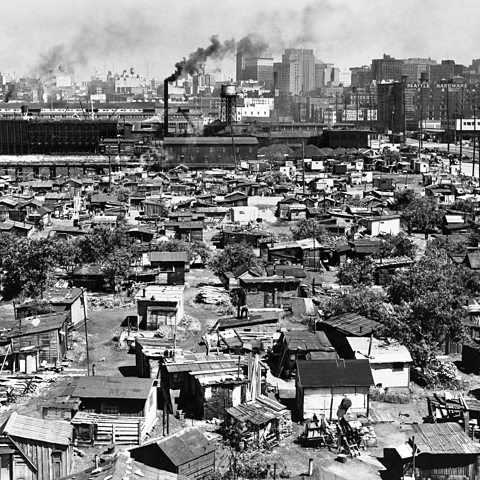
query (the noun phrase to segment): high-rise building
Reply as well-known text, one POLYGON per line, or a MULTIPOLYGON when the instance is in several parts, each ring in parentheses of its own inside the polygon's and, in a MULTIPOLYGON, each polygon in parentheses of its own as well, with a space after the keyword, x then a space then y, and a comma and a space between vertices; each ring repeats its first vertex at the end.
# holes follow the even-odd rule
POLYGON ((244 62, 243 80, 255 80, 260 82, 264 84, 265 88, 273 91, 274 83, 274 67, 273 58, 266 57, 264 58, 246 58, 244 62))
POLYGON ((372 80, 372 71, 370 66, 366 65, 359 67, 354 67, 350 68, 351 76, 351 82, 350 87, 364 88, 369 86, 372 80))
POLYGON ((372 72, 372 78, 376 80, 377 84, 383 81, 401 81, 403 60, 393 58, 393 57, 384 54, 382 59, 373 59, 371 68, 372 72))
POLYGON ((401 73, 406 76, 406 80, 413 83, 420 82, 422 76, 429 78, 430 74, 430 69, 432 65, 436 65, 437 63, 435 60, 422 58, 411 58, 403 60, 403 64, 401 67, 401 73))
POLYGON ((282 64, 290 63, 294 63, 298 65, 299 84, 301 85, 301 92, 305 94, 315 89, 315 57, 312 49, 286 49, 284 54, 282 56, 282 64))
POLYGON ((300 95, 302 91, 302 85, 300 79, 300 66, 298 62, 292 62, 286 63, 282 62, 274 63, 274 82, 275 90, 281 95, 289 94, 294 95, 300 95))
POLYGON ((442 60, 440 64, 430 66, 430 75, 429 80, 431 84, 437 83, 441 83, 445 81, 451 80, 455 75, 455 60, 442 60))
POLYGON ((404 101, 405 83, 394 81, 384 81, 377 84, 377 121, 387 130, 391 130, 394 132, 402 132, 404 127, 404 101))

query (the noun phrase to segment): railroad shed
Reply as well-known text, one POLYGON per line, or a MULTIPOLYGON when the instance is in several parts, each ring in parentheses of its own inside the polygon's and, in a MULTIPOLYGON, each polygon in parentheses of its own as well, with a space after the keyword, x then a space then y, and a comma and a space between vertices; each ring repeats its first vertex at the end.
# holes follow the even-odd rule
POLYGON ((374 382, 368 360, 345 360, 341 359, 333 360, 301 360, 297 361, 296 393, 297 407, 301 418, 305 419, 317 415, 324 415, 329 421, 333 419, 343 398, 347 397, 353 402, 349 412, 368 416, 369 410, 369 391, 374 382))
POLYGON ((55 480, 70 473, 73 465, 73 427, 66 422, 39 419, 18 414, 14 411, 0 428, 0 478, 8 480, 55 480))
POLYGON ((146 465, 177 474, 187 476, 194 479, 201 478, 214 471, 215 467, 215 446, 211 444, 203 434, 197 430, 191 429, 187 429, 163 438, 158 438, 130 450, 131 457, 135 460, 141 462, 146 465))

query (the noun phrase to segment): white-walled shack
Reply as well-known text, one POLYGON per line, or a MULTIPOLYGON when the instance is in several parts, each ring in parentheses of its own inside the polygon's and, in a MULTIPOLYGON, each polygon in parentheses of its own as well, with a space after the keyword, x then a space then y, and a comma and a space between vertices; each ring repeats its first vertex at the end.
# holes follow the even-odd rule
POLYGON ((410 383, 410 368, 412 364, 412 358, 407 348, 397 342, 374 338, 360 337, 346 337, 354 353, 356 359, 368 359, 370 364, 375 385, 385 388, 408 388, 410 383))
POLYGON ((185 286, 181 285, 162 285, 150 284, 140 289, 137 293, 135 297, 139 319, 139 326, 144 329, 151 330, 155 330, 162 326, 169 326, 173 328, 180 323, 184 315, 184 300, 183 295, 185 286))
POLYGON ((337 410, 344 397, 348 397, 353 402, 349 412, 359 414, 368 415, 369 409, 369 390, 374 383, 370 366, 368 360, 351 360, 337 359, 335 360, 298 360, 297 365, 296 388, 296 398, 299 415, 304 419, 313 417, 314 414, 323 415, 330 420, 334 419, 337 410))

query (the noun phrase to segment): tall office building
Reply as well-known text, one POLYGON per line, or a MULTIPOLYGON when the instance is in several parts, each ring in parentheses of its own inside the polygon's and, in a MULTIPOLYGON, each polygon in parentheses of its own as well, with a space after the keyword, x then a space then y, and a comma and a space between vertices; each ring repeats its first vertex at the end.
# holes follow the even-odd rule
POLYGON ((370 66, 366 65, 359 67, 350 67, 351 77, 351 87, 363 88, 367 87, 371 84, 372 78, 372 71, 370 66))
POLYGON ((301 93, 305 94, 315 89, 315 57, 312 49, 286 49, 284 54, 282 56, 282 64, 293 63, 298 64, 298 73, 299 79, 298 81, 301 86, 301 93))
POLYGON ((281 95, 289 94, 294 95, 300 95, 302 92, 302 85, 300 79, 300 66, 298 62, 292 62, 286 63, 282 62, 274 63, 274 82, 275 90, 281 95))
POLYGON ((430 78, 430 68, 438 63, 435 60, 423 58, 410 58, 403 60, 403 65, 401 66, 402 74, 406 76, 406 81, 410 83, 416 83, 420 82, 422 78, 430 78))
POLYGON ((371 68, 372 72, 372 78, 376 80, 377 84, 383 81, 401 81, 403 60, 393 58, 393 57, 384 54, 382 59, 373 59, 371 68))
POLYGON ((244 61, 243 80, 255 80, 261 82, 268 90, 273 90, 274 84, 274 67, 273 58, 266 57, 264 58, 246 58, 244 61))

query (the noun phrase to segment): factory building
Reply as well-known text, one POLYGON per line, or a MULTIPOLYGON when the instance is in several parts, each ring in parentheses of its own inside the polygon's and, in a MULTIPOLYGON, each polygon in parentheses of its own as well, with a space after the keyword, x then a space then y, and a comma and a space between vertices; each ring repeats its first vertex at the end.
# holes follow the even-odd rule
POLYGON ((182 164, 194 169, 229 168, 233 168, 241 161, 252 160, 257 158, 258 140, 254 137, 166 137, 164 141, 165 162, 167 167, 173 167, 182 164))

